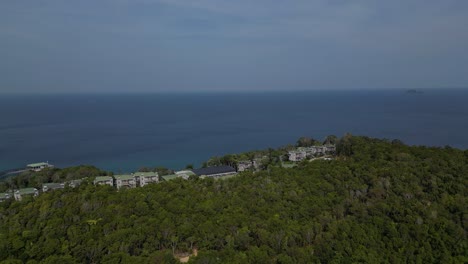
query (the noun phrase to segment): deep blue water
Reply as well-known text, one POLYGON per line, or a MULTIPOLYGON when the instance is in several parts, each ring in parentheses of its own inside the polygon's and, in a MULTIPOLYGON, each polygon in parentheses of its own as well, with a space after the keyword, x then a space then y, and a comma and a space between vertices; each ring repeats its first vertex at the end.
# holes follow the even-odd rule
POLYGON ((46 161, 61 167, 83 164, 92 164, 104 169, 119 172, 129 172, 144 166, 166 166, 177 170, 190 163, 197 165, 212 156, 279 146, 294 142, 301 136, 311 136, 320 140, 331 133, 340 136, 347 132, 381 138, 400 139, 407 144, 441 146, 448 145, 464 149, 468 148, 468 90, 425 90, 424 94, 408 94, 401 90, 383 91, 346 91, 273 93, 163 94, 77 95, 0 95, 0 170, 21 167, 28 163, 46 161))

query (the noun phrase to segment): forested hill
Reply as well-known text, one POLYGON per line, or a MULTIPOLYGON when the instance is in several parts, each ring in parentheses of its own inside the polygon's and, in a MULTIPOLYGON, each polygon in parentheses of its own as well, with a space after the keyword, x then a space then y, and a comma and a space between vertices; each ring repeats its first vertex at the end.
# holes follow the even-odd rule
POLYGON ((468 152, 450 148, 409 147, 398 141, 392 142, 361 137, 344 136, 337 145, 338 157, 332 161, 319 160, 302 162, 295 168, 270 167, 259 173, 246 172, 236 177, 224 180, 202 179, 176 180, 118 192, 110 187, 85 184, 75 189, 68 188, 43 194, 38 197, 20 202, 8 201, 0 203, 0 260, 14 263, 178 263, 175 257, 198 249, 198 256, 189 258, 191 263, 467 263, 467 232, 468 216, 467 208, 468 164, 468 152))

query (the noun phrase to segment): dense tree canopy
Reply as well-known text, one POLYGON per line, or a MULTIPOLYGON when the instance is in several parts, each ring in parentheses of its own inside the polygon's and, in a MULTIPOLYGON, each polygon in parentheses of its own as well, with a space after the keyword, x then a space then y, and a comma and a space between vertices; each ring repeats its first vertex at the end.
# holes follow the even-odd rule
POLYGON ((331 161, 318 160, 301 162, 295 169, 270 166, 267 171, 243 173, 237 177, 222 180, 191 178, 187 180, 179 179, 134 189, 118 191, 108 186, 94 186, 86 182, 76 189, 68 188, 43 194, 38 197, 19 202, 11 201, 0 203, 0 259, 12 263, 176 263, 175 255, 198 249, 198 256, 189 258, 191 263, 463 263, 468 261, 466 235, 468 220, 467 204, 468 168, 468 152, 450 148, 409 147, 401 143, 348 135, 338 143, 339 157, 331 161))

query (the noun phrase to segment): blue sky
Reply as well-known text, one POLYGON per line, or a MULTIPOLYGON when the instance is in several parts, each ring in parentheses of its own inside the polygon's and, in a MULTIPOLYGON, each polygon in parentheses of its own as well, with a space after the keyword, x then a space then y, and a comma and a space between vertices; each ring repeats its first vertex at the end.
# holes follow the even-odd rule
POLYGON ((429 88, 468 87, 468 0, 394 0, 390 1, 308 0, 285 1, 273 0, 84 0, 76 1, 54 0, 1 0, 0 5, 0 92, 36 93, 41 92, 133 92, 236 91, 346 89, 429 88))

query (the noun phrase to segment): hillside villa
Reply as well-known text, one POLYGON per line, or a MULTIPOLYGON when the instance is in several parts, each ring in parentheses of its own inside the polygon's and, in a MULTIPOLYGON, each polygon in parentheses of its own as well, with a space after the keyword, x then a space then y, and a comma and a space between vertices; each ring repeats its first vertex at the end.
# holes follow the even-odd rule
POLYGON ((113 178, 110 176, 99 176, 97 177, 96 177, 93 183, 95 184, 93 185, 106 185, 113 186, 113 178))
POLYGON ((0 202, 2 202, 6 200, 11 198, 11 194, 9 193, 0 193, 0 202))
POLYGON ((116 183, 116 188, 119 189, 123 188, 124 187, 131 188, 135 188, 136 186, 136 177, 133 175, 115 175, 116 183))
POLYGON ((65 184, 63 183, 45 183, 44 185, 43 183, 42 190, 44 192, 50 191, 52 190, 63 189, 65 188, 65 184))
POLYGON ((34 197, 39 195, 39 193, 37 189, 35 188, 23 188, 18 190, 17 189, 14 193, 14 196, 15 200, 20 201, 26 196, 32 196, 34 197))
POLYGON ((142 187, 151 183, 155 183, 159 182, 159 176, 157 172, 136 172, 132 175, 134 175, 137 182, 139 182, 141 188, 142 187))
POLYGON ((182 178, 187 180, 189 177, 195 175, 195 173, 193 171, 189 170, 182 170, 180 171, 176 171, 175 174, 179 176, 177 177, 182 177, 182 178))
POLYGON ((68 186, 70 186, 72 188, 78 187, 80 184, 81 186, 81 184, 83 180, 81 179, 75 179, 77 180, 73 180, 69 182, 67 182, 68 186))

